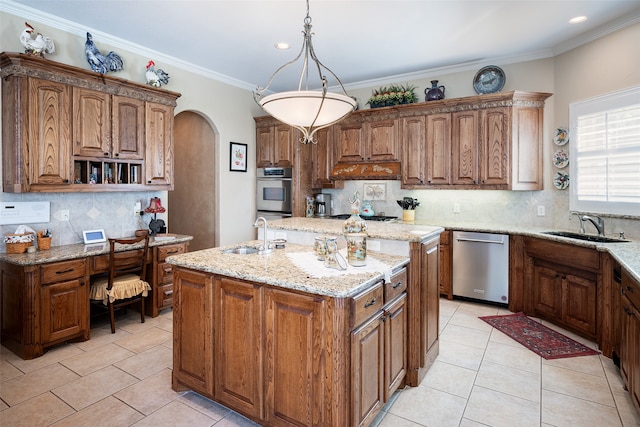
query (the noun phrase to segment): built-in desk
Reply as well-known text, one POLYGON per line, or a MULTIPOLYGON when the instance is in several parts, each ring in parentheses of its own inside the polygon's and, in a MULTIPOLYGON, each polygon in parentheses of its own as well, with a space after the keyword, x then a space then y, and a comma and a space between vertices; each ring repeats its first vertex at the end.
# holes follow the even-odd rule
MULTIPOLYGON (((104 273, 108 270, 109 244, 90 245, 75 244, 53 247, 49 250, 32 253, 16 254, 0 253, 0 339, 3 345, 24 359, 31 359, 42 355, 47 348, 63 342, 88 340, 90 336, 90 325, 89 292, 91 276, 104 273)), ((187 252, 189 242, 193 236, 177 235, 175 239, 162 241, 150 240, 147 279, 153 289, 146 301, 146 314, 156 318, 160 311, 173 305, 173 287, 171 265, 164 261, 169 256, 187 252)), ((118 252, 121 257, 140 248, 133 246, 128 251, 122 250, 118 252)))

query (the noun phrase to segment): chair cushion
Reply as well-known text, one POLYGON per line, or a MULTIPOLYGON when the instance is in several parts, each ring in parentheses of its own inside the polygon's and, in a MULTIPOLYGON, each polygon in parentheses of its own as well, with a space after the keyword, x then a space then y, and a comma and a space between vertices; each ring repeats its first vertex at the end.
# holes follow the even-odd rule
POLYGON ((96 280, 91 284, 90 297, 93 300, 102 300, 105 306, 107 304, 107 300, 112 303, 117 300, 130 298, 139 295, 146 297, 151 287, 146 281, 142 281, 138 275, 133 274, 129 274, 115 278, 112 290, 107 290, 108 282, 108 277, 103 277, 96 280))

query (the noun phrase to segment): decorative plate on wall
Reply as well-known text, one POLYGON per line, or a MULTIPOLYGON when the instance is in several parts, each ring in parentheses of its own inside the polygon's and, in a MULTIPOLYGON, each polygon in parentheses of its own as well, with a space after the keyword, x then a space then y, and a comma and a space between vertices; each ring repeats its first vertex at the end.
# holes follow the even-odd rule
POLYGON ((562 146, 569 142, 569 135, 568 130, 564 127, 560 127, 555 130, 553 141, 557 145, 562 146))
POLYGON ((554 185, 556 189, 562 190, 566 189, 569 185, 569 175, 565 172, 561 171, 557 171, 554 180, 554 185))
POLYGON ((473 87, 478 94, 487 94, 497 92, 499 92, 504 86, 506 79, 504 71, 500 68, 496 66, 486 66, 479 70, 474 77, 473 82, 473 87))
POLYGON ((562 149, 559 149, 554 153, 553 158, 553 162, 554 166, 560 169, 565 168, 569 163, 569 156, 566 150, 562 149))

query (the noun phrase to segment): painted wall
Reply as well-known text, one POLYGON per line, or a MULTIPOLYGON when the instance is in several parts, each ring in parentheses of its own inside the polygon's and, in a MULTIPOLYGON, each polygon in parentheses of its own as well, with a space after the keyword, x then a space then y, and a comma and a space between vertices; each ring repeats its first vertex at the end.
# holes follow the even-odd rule
MULTIPOLYGON (((219 144, 215 149, 215 165, 213 158, 211 167, 215 169, 215 180, 211 184, 211 193, 204 197, 216 197, 217 212, 212 213, 220 225, 219 244, 224 245, 251 239, 256 234, 252 224, 255 219, 255 155, 255 129, 253 117, 260 114, 260 110, 253 100, 250 91, 232 86, 177 67, 160 63, 152 52, 144 54, 133 53, 102 43, 97 32, 93 32, 95 44, 103 51, 115 50, 124 58, 125 70, 118 72, 115 76, 144 84, 144 71, 148 59, 155 59, 157 66, 170 74, 169 90, 181 93, 175 113, 188 110, 197 112, 208 119, 217 133, 219 144), (241 173, 229 171, 229 141, 248 143, 248 173, 241 173)), ((80 242, 82 229, 104 228, 109 237, 129 235, 139 227, 138 220, 133 214, 135 201, 141 201, 144 209, 152 196, 162 197, 163 205, 168 208, 167 214, 157 214, 165 220, 170 213, 166 192, 118 192, 103 194, 96 193, 82 194, 20 194, 0 193, 0 199, 7 202, 51 200, 51 222, 47 224, 32 224, 33 229, 51 228, 54 233, 53 245, 58 245, 80 242), (70 222, 60 222, 57 218, 61 209, 70 209, 70 222)), ((31 17, 17 16, 0 11, 0 51, 15 52, 24 51, 18 39, 26 20, 40 32, 52 38, 56 45, 56 53, 47 57, 51 60, 89 69, 84 53, 85 33, 74 29, 64 31, 42 24, 31 17)), ((15 232, 15 226, 0 226, 0 234, 15 232)), ((143 218, 147 224, 151 218, 148 214, 143 218)), ((5 251, 4 244, 0 241, 0 252, 5 251)))

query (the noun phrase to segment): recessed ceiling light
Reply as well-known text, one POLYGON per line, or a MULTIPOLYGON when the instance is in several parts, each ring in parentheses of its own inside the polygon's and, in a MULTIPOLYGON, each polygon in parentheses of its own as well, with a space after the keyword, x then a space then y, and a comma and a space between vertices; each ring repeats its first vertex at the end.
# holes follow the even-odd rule
POLYGON ((585 16, 578 16, 573 18, 568 21, 571 24, 575 24, 585 22, 588 18, 585 16))
POLYGON ((279 42, 275 44, 276 49, 285 50, 290 48, 290 45, 287 43, 283 42, 279 42))

